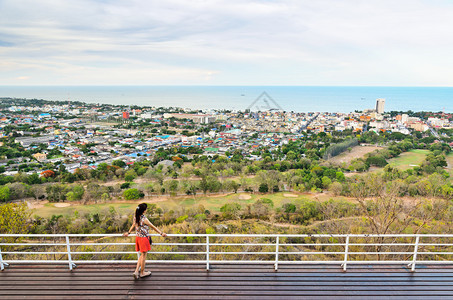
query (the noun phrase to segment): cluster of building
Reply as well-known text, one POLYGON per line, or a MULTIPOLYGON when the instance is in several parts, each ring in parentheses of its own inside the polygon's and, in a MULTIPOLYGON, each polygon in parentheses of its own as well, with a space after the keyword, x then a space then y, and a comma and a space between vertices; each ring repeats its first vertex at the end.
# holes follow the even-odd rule
MULTIPOLYGON (((384 113, 385 99, 377 99, 376 109, 350 113, 301 113, 272 110, 260 112, 232 112, 208 111, 201 113, 190 113, 183 110, 176 112, 163 112, 150 108, 128 110, 124 107, 68 104, 39 106, 27 105, 13 105, 0 116, 0 137, 15 137, 15 142, 20 144, 24 149, 34 151, 33 158, 7 157, 0 157, 0 166, 4 166, 7 174, 13 174, 18 171, 18 166, 25 163, 38 162, 42 166, 51 163, 64 165, 68 171, 73 172, 78 168, 94 168, 101 163, 110 163, 118 158, 129 164, 151 156, 160 148, 173 147, 197 147, 203 149, 205 155, 228 154, 238 150, 251 159, 261 159, 255 154, 257 148, 265 147, 272 150, 292 140, 296 141, 306 134, 350 130, 354 132, 372 131, 379 132, 387 131, 408 134, 411 130, 422 131, 432 130, 434 133, 436 128, 453 128, 452 122, 442 116, 431 117, 426 120, 404 114, 391 116, 384 113), (158 128, 164 125, 173 127, 175 134, 163 134, 158 128), (10 125, 18 127, 16 131, 5 130, 10 125), (145 120, 149 127, 141 125, 145 120), (190 125, 191 130, 182 130, 190 125)), ((38 172, 37 168, 32 171, 38 172)))

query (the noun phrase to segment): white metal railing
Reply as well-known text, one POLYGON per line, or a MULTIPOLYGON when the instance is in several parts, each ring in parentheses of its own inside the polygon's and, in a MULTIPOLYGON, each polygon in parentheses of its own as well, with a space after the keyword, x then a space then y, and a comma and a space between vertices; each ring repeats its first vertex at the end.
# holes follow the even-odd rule
MULTIPOLYGON (((149 254, 157 258, 148 261, 158 263, 204 263, 209 271, 211 263, 250 263, 273 264, 276 271, 280 263, 291 264, 340 264, 345 272, 349 264, 406 264, 414 271, 417 264, 453 264, 453 234, 389 234, 385 235, 361 234, 317 234, 311 235, 271 234, 267 235, 257 234, 169 234, 166 240, 154 244, 149 254), (388 259, 389 256, 397 258, 388 259)), ((129 263, 135 261, 134 243, 124 241, 131 240, 119 234, 0 234, 0 266, 2 270, 10 264, 23 263, 67 263, 71 271, 79 263, 129 263), (101 250, 94 250, 102 246, 101 250), (134 255, 133 260, 130 255, 134 255)))

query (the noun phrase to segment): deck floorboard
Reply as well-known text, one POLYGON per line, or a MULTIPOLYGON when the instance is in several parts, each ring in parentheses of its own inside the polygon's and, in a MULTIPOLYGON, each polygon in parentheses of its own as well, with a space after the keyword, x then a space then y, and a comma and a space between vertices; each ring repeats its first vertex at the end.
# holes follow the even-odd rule
POLYGON ((404 266, 348 266, 348 272, 343 272, 339 266, 313 265, 279 265, 279 271, 274 271, 273 265, 212 265, 209 273, 202 264, 148 264, 148 268, 153 272, 150 277, 134 280, 132 276, 134 264, 82 264, 70 272, 67 265, 37 265, 13 264, 0 273, 0 299, 156 299, 372 299, 453 299, 453 266, 419 265, 414 273, 404 266))

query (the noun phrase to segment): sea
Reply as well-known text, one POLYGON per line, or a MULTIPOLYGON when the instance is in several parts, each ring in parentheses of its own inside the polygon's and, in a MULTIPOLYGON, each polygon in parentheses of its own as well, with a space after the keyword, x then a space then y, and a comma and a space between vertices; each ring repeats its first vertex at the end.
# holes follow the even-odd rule
POLYGON ((177 107, 195 109, 213 109, 244 110, 248 108, 253 111, 280 108, 286 111, 303 112, 338 112, 345 113, 367 109, 375 108, 377 98, 385 98, 385 111, 427 111, 453 113, 453 87, 397 87, 331 86, 0 86, 0 97, 54 100, 65 101, 79 101, 91 103, 164 107, 177 107))

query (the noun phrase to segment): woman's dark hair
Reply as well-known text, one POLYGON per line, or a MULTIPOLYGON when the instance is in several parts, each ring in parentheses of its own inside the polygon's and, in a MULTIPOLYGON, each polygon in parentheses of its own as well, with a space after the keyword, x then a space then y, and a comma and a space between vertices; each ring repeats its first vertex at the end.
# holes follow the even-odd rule
POLYGON ((137 224, 139 224, 140 218, 143 214, 147 208, 147 204, 146 203, 142 203, 138 205, 135 212, 135 220, 137 224))

